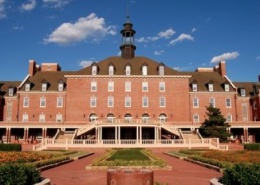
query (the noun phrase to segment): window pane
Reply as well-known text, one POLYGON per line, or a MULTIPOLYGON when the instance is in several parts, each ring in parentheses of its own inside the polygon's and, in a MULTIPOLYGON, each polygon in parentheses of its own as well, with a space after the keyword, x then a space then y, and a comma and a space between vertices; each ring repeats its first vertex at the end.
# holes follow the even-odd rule
POLYGON ((159 91, 161 92, 165 92, 165 82, 160 82, 159 85, 159 91))
POLYGON ((147 92, 148 90, 148 82, 142 82, 142 90, 143 92, 147 92))
POLYGON ((114 90, 114 82, 110 81, 109 83, 108 81, 108 91, 113 92, 114 90))
POLYGON ((125 82, 125 90, 126 92, 130 92, 131 90, 131 83, 132 82, 129 81, 125 82))

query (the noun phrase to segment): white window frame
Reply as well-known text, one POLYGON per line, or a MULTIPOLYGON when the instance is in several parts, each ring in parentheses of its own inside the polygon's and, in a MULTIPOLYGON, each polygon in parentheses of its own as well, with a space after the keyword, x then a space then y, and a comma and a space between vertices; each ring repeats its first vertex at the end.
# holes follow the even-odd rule
POLYGON ((226 116, 226 121, 228 122, 232 122, 232 114, 228 113, 226 116))
POLYGON ((25 91, 28 91, 26 92, 30 91, 31 85, 30 83, 26 83, 25 86, 25 91))
POLYGON ((62 122, 62 118, 63 120, 62 115, 63 114, 58 113, 60 114, 56 114, 56 122, 62 122))
POLYGON ((142 107, 149 107, 149 101, 147 96, 143 96, 142 99, 142 107))
POLYGON ((225 91, 228 92, 230 91, 230 85, 228 84, 224 84, 225 91))
POLYGON ((114 75, 114 67, 115 66, 111 65, 109 67, 109 75, 114 75))
POLYGON ((96 92, 97 90, 97 82, 95 81, 91 81, 91 92, 96 92))
POLYGON ((59 83, 58 86, 58 91, 60 92, 64 90, 64 83, 59 83))
POLYGON ((162 107, 166 107, 166 99, 163 95, 162 97, 159 97, 159 106, 162 107))
POLYGON ((27 113, 24 113, 22 117, 22 122, 28 122, 28 119, 29 117, 27 113))
POLYGON ((114 92, 114 81, 108 81, 108 92, 114 92))
POLYGON ((211 97, 210 99, 209 97, 209 104, 213 106, 211 107, 215 107, 215 98, 211 97))
POLYGON ((125 107, 131 107, 131 97, 130 96, 126 96, 125 99, 125 107))
POLYGON ((148 73, 148 68, 145 64, 143 67, 142 65, 142 75, 147 75, 148 73))
POLYGON ((97 75, 97 66, 92 66, 92 75, 97 75))
POLYGON ((40 106, 41 108, 45 108, 46 106, 46 97, 41 97, 40 100, 40 106))
POLYGON ((148 82, 142 82, 142 92, 148 92, 148 82))
POLYGON ((196 113, 196 114, 193 115, 193 122, 195 123, 199 123, 200 121, 199 116, 200 115, 196 113))
POLYGON ((45 122, 45 113, 44 115, 43 113, 39 115, 39 122, 45 122))
POLYGON ((131 81, 126 81, 125 84, 125 92, 131 92, 131 81))
POLYGON ((246 96, 246 92, 245 89, 240 89, 241 96, 244 97, 246 96))
POLYGON ((165 82, 159 82, 159 92, 165 92, 165 82))
POLYGON ((57 107, 63 107, 63 97, 57 97, 57 107))
POLYGON ((96 107, 97 105, 97 98, 94 96, 92 96, 90 100, 90 107, 96 107))
POLYGON ((108 107, 114 107, 114 97, 110 96, 108 98, 108 107))
POLYGON ((193 108, 199 108, 199 98, 198 97, 194 97, 193 100, 193 108))
POLYGON ((215 91, 214 90, 214 85, 212 84, 208 84, 208 88, 210 89, 207 89, 211 92, 215 91))
POLYGON ((47 83, 42 83, 42 91, 47 91, 47 83))
POLYGON ((226 108, 231 108, 232 107, 231 102, 231 98, 226 98, 226 108))
POLYGON ((12 87, 13 88, 9 88, 8 91, 8 95, 10 96, 14 96, 14 88, 12 87))
POLYGON ((126 66, 126 74, 127 76, 131 75, 131 67, 130 66, 126 66))
POLYGON ((165 71, 165 70, 164 66, 159 66, 159 75, 164 75, 165 71))
POLYGON ((29 97, 26 96, 25 98, 24 96, 23 107, 29 107, 29 97))
POLYGON ((253 108, 254 110, 258 109, 257 103, 255 99, 253 102, 253 108))
POLYGON ((192 85, 192 90, 193 92, 197 92, 198 88, 197 89, 197 85, 198 84, 194 83, 192 85))

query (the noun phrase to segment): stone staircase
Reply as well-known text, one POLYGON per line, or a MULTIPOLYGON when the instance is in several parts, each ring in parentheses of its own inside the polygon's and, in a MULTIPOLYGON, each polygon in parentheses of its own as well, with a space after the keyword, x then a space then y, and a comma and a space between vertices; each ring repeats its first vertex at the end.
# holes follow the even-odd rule
POLYGON ((181 138, 182 138, 182 133, 181 135, 180 129, 179 129, 172 125, 166 123, 162 123, 161 128, 162 128, 175 135, 181 138))
POLYGON ((201 139, 201 138, 198 133, 197 131, 181 131, 182 133, 183 139, 201 139))
POLYGON ((95 122, 92 122, 92 123, 85 125, 78 129, 77 130, 76 136, 78 137, 79 136, 89 131, 94 128, 95 128, 95 124, 96 126, 95 122))
POLYGON ((75 133, 75 131, 60 131, 56 139, 60 139, 58 140, 63 139, 74 139, 75 133))

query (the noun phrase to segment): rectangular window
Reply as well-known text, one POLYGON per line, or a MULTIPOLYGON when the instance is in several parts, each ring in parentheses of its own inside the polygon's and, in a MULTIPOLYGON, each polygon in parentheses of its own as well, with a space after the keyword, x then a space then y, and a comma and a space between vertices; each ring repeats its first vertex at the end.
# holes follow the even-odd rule
POLYGON ((28 83, 29 84, 25 84, 25 91, 30 91, 30 84, 28 83))
POLYGON ((148 92, 148 82, 142 82, 142 91, 144 92, 148 92))
POLYGON ((114 90, 114 82, 113 81, 109 81, 108 84, 108 90, 109 92, 113 92, 114 90))
POLYGON ((194 114, 193 117, 193 121, 196 123, 200 122, 199 121, 199 115, 198 114, 194 114))
POLYGON ((208 84, 209 91, 212 92, 214 90, 213 85, 214 84, 208 84))
POLYGON ((9 96, 13 96, 14 94, 14 88, 9 88, 9 96))
POLYGON ((210 98, 209 100, 209 104, 213 107, 215 107, 215 98, 210 98))
POLYGON ((196 97, 194 97, 193 100, 193 106, 194 108, 198 108, 199 106, 199 99, 196 97))
POLYGON ((131 92, 131 82, 130 81, 126 81, 125 84, 125 92, 131 92))
POLYGON ((48 84, 44 83, 42 85, 42 91, 46 91, 47 89, 47 85, 48 84))
POLYGON ((39 122, 45 122, 45 114, 40 114, 39 118, 39 122))
POLYGON ((62 114, 57 114, 56 117, 56 122, 62 122, 62 114))
POLYGON ((97 91, 97 82, 92 81, 91 84, 91 92, 93 92, 97 91))
POLYGON ((64 85, 63 83, 59 83, 58 86, 58 91, 63 91, 64 85))
POLYGON ((94 97, 91 97, 91 105, 89 106, 93 107, 96 107, 96 97, 92 96, 94 97))
POLYGON ((40 100, 40 107, 46 107, 46 98, 45 97, 41 97, 40 100))
POLYGON ((144 96, 146 97, 142 97, 142 107, 148 107, 148 97, 144 96))
POLYGON ((164 66, 159 66, 159 75, 164 75, 164 66))
POLYGON ((108 97, 108 107, 114 107, 114 97, 108 97))
POLYGON ((57 97, 57 107, 63 107, 63 97, 57 97))
POLYGON ((23 107, 29 107, 29 97, 24 97, 23 107))
POLYGON ((248 114, 247 111, 248 113, 247 108, 247 104, 246 103, 242 103, 242 117, 243 121, 248 121, 248 114))
POLYGON ((226 92, 230 91, 230 87, 229 84, 226 84, 224 85, 225 89, 226 92))
POLYGON ((25 113, 24 115, 23 113, 22 122, 28 122, 28 114, 25 113))
POLYGON ((232 122, 232 115, 231 114, 227 114, 226 119, 227 122, 232 122))
POLYGON ((197 84, 192 84, 192 91, 196 92, 197 90, 197 84))
POLYGON ((131 107, 131 97, 127 96, 126 98, 125 96, 125 107, 131 107))
POLYGON ((241 96, 245 97, 246 96, 246 92, 245 89, 240 89, 241 96))
POLYGON ((257 102, 255 101, 257 100, 253 101, 253 106, 254 110, 258 109, 257 102))
POLYGON ((165 107, 166 106, 165 97, 160 97, 159 100, 160 107, 165 107))
POLYGON ((159 91, 161 92, 165 92, 165 82, 159 82, 159 91))
POLYGON ((231 108, 231 100, 232 99, 228 98, 226 100, 226 106, 227 108, 231 108))

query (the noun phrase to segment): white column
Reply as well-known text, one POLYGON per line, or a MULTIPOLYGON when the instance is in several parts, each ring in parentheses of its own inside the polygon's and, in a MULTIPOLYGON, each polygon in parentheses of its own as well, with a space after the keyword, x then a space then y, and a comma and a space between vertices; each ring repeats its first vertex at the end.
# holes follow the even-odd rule
POLYGON ((142 145, 142 126, 140 126, 140 142, 142 145))
POLYGON ((154 128, 154 136, 155 144, 157 141, 157 130, 155 126, 154 128))
POLYGON ((115 126, 115 137, 116 143, 118 139, 117 136, 117 126, 115 126))
POLYGON ((119 143, 121 143, 121 142, 120 139, 121 141, 121 137, 120 134, 121 136, 120 130, 121 132, 121 127, 119 125, 118 130, 118 135, 119 143))
POLYGON ((136 139, 138 143, 138 126, 136 126, 136 139))

